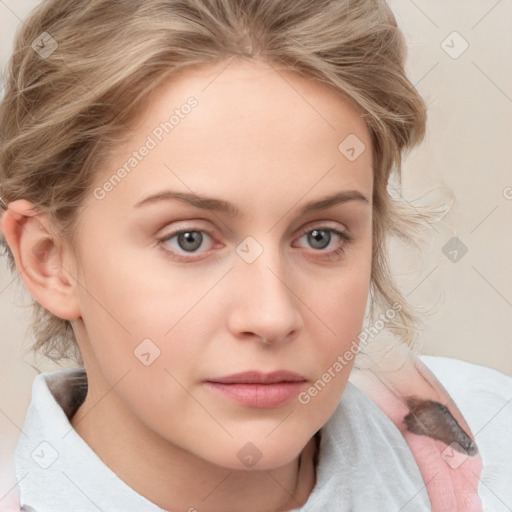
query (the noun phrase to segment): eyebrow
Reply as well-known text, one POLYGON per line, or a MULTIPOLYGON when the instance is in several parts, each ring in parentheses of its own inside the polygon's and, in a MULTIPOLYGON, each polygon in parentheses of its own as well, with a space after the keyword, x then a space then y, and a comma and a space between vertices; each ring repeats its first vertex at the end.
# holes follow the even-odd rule
MULTIPOLYGON (((241 217, 242 213, 238 206, 229 202, 215 198, 200 195, 193 193, 186 193, 169 190, 165 190, 160 192, 156 193, 142 199, 135 204, 134 208, 157 203, 163 201, 177 200, 185 203, 197 208, 222 213, 231 217, 241 217)), ((368 198, 359 191, 355 190, 345 190, 323 198, 306 203, 299 211, 300 216, 323 210, 335 205, 345 203, 351 201, 357 201, 370 206, 368 198)))

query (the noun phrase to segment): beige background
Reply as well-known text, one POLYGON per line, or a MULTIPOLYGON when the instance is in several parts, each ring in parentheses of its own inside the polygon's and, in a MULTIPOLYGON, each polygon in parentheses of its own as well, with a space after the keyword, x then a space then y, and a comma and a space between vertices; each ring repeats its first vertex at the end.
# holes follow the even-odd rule
MULTIPOLYGON (((427 307, 438 302, 440 310, 429 319, 420 341, 423 353, 453 357, 491 367, 512 375, 512 230, 510 221, 512 212, 512 64, 512 34, 509 21, 512 17, 512 3, 503 0, 455 1, 391 0, 390 4, 409 44, 408 69, 412 81, 429 104, 428 134, 422 146, 412 152, 405 162, 403 196, 408 202, 430 190, 423 202, 444 200, 448 194, 439 187, 450 189, 456 198, 455 207, 442 224, 430 230, 432 247, 420 257, 405 253, 399 246, 394 249, 394 270, 402 274, 402 285, 408 300, 418 307, 427 307), (441 250, 454 235, 469 249, 458 262, 451 262, 441 250), (467 43, 467 49, 458 55, 467 43)), ((18 285, 0 261, 0 482, 7 482, 5 468, 14 444, 19 435, 30 398, 31 384, 36 372, 32 364, 45 371, 56 367, 27 353, 32 339, 27 331, 28 301, 22 285, 18 285)), ((4 66, 10 52, 14 32, 30 9, 39 2, 23 0, 0 0, 0 65, 4 66)), ((8 489, 5 483, 0 485, 0 501, 8 489)))

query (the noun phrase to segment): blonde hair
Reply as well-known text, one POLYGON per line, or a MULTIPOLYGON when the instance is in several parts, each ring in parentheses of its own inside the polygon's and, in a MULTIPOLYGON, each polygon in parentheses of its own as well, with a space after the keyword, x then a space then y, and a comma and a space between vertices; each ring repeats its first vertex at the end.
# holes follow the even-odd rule
MULTIPOLYGON (((91 193, 92 180, 115 145, 120 142, 151 92, 182 69, 218 62, 231 56, 256 57, 335 87, 358 108, 371 133, 374 168, 373 256, 370 293, 371 301, 370 317, 379 309, 398 303, 402 306, 387 326, 405 343, 412 344, 422 323, 419 314, 404 298, 390 273, 387 240, 392 235, 417 246, 424 226, 446 211, 414 207, 392 198, 387 189, 390 174, 395 171, 401 184, 402 155, 423 140, 426 128, 426 105, 405 74, 406 42, 388 5, 382 0, 162 0, 45 0, 31 12, 17 33, 5 80, 5 95, 0 106, 0 196, 7 202, 23 198, 32 202, 38 211, 47 213, 51 221, 73 245, 78 212, 85 195, 91 193)), ((31 327, 36 340, 32 348, 55 360, 71 358, 81 363, 70 321, 56 317, 33 299, 33 321, 31 327)), ((12 272, 16 268, 11 250, 3 239, 12 272)))

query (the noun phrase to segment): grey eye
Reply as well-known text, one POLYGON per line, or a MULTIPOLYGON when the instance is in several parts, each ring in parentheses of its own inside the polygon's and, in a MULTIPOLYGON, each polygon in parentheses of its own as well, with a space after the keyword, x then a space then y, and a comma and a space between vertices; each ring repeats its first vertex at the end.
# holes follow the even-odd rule
POLYGON ((319 249, 323 249, 329 245, 331 238, 331 234, 329 230, 323 229, 315 229, 307 234, 308 242, 311 242, 312 247, 319 249))
POLYGON ((193 251, 200 247, 202 242, 203 238, 202 234, 200 232, 191 230, 192 231, 185 231, 178 234, 178 243, 180 247, 187 251, 193 251))

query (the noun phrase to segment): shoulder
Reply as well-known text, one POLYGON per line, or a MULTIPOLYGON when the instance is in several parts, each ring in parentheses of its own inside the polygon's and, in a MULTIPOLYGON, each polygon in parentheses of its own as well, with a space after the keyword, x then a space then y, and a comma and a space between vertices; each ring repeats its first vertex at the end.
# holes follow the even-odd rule
POLYGON ((466 420, 474 436, 482 458, 483 467, 479 490, 487 510, 503 510, 503 504, 512 505, 512 490, 510 484, 512 480, 512 377, 490 368, 456 359, 445 357, 424 355, 419 358, 434 374, 450 395, 466 420))
POLYGON ((434 374, 456 403, 462 414, 466 417, 475 436, 486 427, 498 429, 507 427, 510 434, 512 415, 512 377, 491 368, 456 359, 446 357, 421 355, 420 359, 434 374))
POLYGON ((477 389, 481 389, 483 384, 490 392, 507 399, 512 398, 512 376, 507 375, 499 371, 485 366, 464 361, 459 359, 441 356, 423 355, 419 355, 420 358, 439 379, 443 378, 447 385, 456 390, 468 389, 468 386, 477 389))

